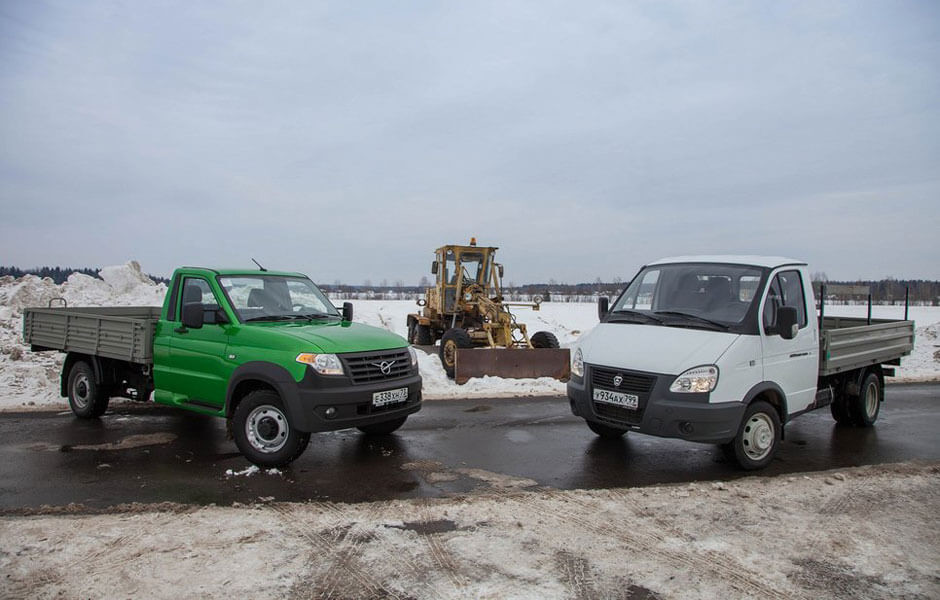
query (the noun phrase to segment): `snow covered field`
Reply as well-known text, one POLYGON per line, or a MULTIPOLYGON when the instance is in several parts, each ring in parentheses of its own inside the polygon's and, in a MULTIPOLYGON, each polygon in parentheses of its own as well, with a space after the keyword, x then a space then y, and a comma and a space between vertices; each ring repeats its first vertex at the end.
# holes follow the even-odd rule
MULTIPOLYGON (((764 599, 819 598, 940 598, 940 463, 878 466, 773 478, 752 477, 735 481, 624 489, 565 491, 533 488, 528 480, 488 474, 491 488, 479 495, 432 500, 405 500, 356 504, 259 502, 248 507, 125 506, 103 515, 73 514, 74 506, 33 516, 0 516, 0 596, 11 598, 198 598, 520 598, 764 599)), ((407 466, 430 475, 441 465, 421 463, 407 466)))
MULTIPOLYGON (((102 306, 161 305, 166 289, 163 284, 155 284, 144 275, 136 261, 125 265, 103 268, 98 278, 75 273, 61 286, 33 276, 15 279, 8 277, 0 278, 0 410, 39 406, 62 408, 66 403, 59 395, 59 373, 62 357, 55 353, 32 353, 22 342, 22 308, 29 306, 46 306, 50 299, 63 296, 71 306, 102 306)), ((426 399, 564 394, 564 384, 549 378, 518 380, 486 377, 458 386, 447 378, 436 355, 418 354, 426 399)), ((940 380, 940 307, 912 307, 911 314, 917 325, 915 352, 904 360, 894 381, 915 381, 940 380)), ((555 333, 563 346, 570 346, 581 334, 597 323, 595 305, 583 303, 550 303, 543 303, 540 311, 522 308, 516 309, 519 319, 527 324, 530 333, 545 329, 555 333)), ((406 335, 406 314, 418 310, 413 301, 354 301, 356 320, 406 335)), ((865 316, 865 306, 830 306, 826 314, 849 316, 865 316)), ((903 317, 903 307, 877 306, 874 311, 874 317, 899 318, 903 317)))

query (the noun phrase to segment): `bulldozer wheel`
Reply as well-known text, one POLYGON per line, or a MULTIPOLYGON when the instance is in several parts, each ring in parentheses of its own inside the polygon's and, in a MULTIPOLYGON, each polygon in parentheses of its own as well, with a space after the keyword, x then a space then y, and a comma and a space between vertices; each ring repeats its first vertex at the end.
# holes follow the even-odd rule
POLYGON ((546 331, 539 331, 531 336, 530 341, 534 348, 560 348, 559 342, 554 334, 546 331))
POLYGON ((454 378, 456 361, 456 352, 458 348, 472 348, 472 343, 471 338, 466 330, 459 328, 453 328, 447 330, 442 336, 439 354, 442 365, 448 377, 454 378))
POLYGON ((431 329, 429 325, 416 324, 414 334, 414 344, 421 345, 430 345, 434 343, 434 341, 431 333, 431 329))

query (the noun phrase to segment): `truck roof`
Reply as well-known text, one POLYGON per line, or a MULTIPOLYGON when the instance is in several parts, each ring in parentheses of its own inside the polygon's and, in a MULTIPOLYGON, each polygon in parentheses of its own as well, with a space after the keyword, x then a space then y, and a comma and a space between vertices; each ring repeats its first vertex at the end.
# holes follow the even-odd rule
POLYGON ((709 263, 736 264, 772 268, 788 265, 807 265, 805 261, 785 257, 748 255, 690 255, 664 258, 648 263, 648 266, 653 265, 676 263, 709 263))
POLYGON ((246 268, 212 268, 196 266, 183 266, 178 270, 194 270, 209 271, 221 275, 271 275, 280 276, 307 277, 304 273, 292 272, 268 270, 262 271, 256 267, 246 268))

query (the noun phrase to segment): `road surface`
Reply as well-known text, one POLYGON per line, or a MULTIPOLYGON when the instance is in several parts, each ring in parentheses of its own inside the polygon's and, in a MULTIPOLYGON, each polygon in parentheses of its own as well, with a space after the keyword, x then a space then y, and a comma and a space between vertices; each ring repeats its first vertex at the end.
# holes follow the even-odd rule
MULTIPOLYGON (((223 420, 147 404, 119 403, 100 420, 77 420, 68 412, 0 413, 0 513, 75 503, 85 510, 97 510, 124 503, 168 502, 227 505, 259 500, 356 502, 405 498, 454 496, 499 486, 532 489, 601 489, 704 480, 729 480, 747 475, 725 461, 716 447, 631 433, 616 442, 601 440, 588 430, 581 419, 571 416, 565 397, 430 401, 394 435, 371 439, 354 430, 314 435, 305 454, 282 472, 235 475, 250 466, 227 437, 223 420)), ((825 409, 799 417, 788 426, 778 457, 763 473, 770 475, 923 459, 940 460, 940 384, 915 384, 889 386, 878 424, 869 430, 837 426, 825 409)))

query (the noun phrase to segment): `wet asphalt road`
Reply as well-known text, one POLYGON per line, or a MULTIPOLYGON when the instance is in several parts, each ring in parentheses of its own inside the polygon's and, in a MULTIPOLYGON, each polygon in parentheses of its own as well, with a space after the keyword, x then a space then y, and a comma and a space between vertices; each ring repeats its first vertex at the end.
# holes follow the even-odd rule
MULTIPOLYGON (((735 478, 746 474, 728 464, 716 447, 632 434, 613 442, 600 440, 570 413, 565 397, 546 398, 430 401, 394 435, 371 439, 353 430, 314 435, 306 453, 282 473, 229 476, 226 470, 240 471, 250 466, 226 437, 224 421, 153 405, 120 404, 98 421, 77 420, 68 413, 0 413, 0 512, 77 503, 93 510, 131 502, 170 502, 224 505, 272 498, 281 501, 327 500, 349 502, 454 495, 506 486, 526 486, 519 478, 533 480, 539 486, 564 489, 618 487, 735 478)), ((940 457, 940 384, 890 385, 878 423, 871 430, 837 426, 826 408, 797 418, 787 428, 786 437, 776 460, 763 473, 776 474, 940 457)))

